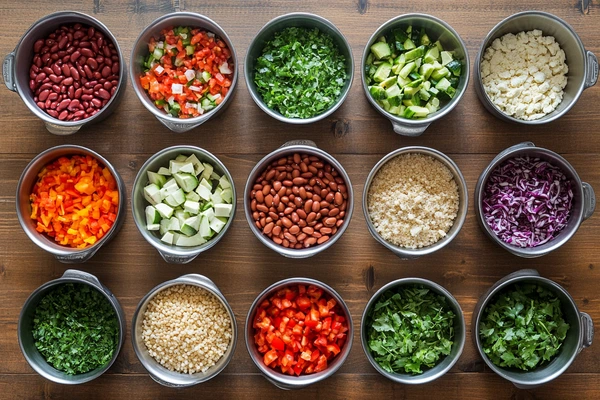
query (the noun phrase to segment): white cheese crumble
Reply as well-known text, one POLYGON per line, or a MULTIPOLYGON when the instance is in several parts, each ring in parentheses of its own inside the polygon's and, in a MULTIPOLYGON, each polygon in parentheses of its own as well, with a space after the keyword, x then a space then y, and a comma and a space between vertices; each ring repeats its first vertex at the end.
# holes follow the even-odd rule
POLYGON ((553 36, 542 36, 542 30, 533 30, 528 32, 521 32, 515 35, 510 33, 494 40, 484 53, 480 69, 484 90, 491 101, 504 113, 515 118, 523 120, 535 120, 541 118, 555 110, 562 100, 567 80, 568 67, 565 61, 567 57, 553 36))

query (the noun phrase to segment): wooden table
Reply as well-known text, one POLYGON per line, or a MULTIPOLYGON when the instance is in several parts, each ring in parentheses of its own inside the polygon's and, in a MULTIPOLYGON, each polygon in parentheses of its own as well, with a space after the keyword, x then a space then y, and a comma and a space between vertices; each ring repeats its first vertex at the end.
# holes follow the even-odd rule
POLYGON ((521 268, 533 268, 567 288, 581 309, 600 322, 600 249, 595 235, 600 231, 598 214, 584 223, 575 237, 558 251, 542 258, 526 260, 511 255, 488 240, 478 227, 472 204, 473 189, 480 172, 500 150, 527 139, 563 154, 574 166, 582 178, 600 191, 600 118, 597 110, 600 99, 600 86, 585 91, 576 106, 558 122, 532 129, 505 123, 487 113, 476 97, 472 83, 456 110, 415 139, 396 135, 388 122, 368 104, 361 86, 359 67, 364 44, 379 25, 398 14, 423 11, 445 20, 457 30, 467 45, 472 61, 485 35, 498 21, 514 13, 531 9, 549 11, 570 23, 590 50, 600 55, 599 4, 588 0, 556 1, 464 0, 411 2, 363 0, 292 1, 162 0, 91 0, 84 2, 55 1, 34 2, 14 1, 0 5, 0 55, 8 54, 31 23, 57 10, 72 9, 96 16, 115 34, 128 60, 132 45, 140 31, 157 17, 176 9, 203 13, 217 22, 231 35, 241 61, 253 36, 269 19, 295 10, 316 13, 335 23, 352 45, 357 72, 351 92, 344 105, 329 118, 308 126, 289 126, 270 118, 253 103, 241 78, 231 107, 217 118, 186 134, 173 134, 150 115, 129 86, 119 109, 106 121, 67 138, 48 134, 41 121, 32 115, 15 93, 0 89, 0 189, 0 398, 242 398, 424 398, 488 399, 492 398, 587 399, 600 398, 600 344, 583 351, 565 374, 553 382, 535 390, 521 391, 486 368, 472 343, 470 328, 472 311, 479 296, 500 277, 521 268), (233 308, 241 331, 250 305, 257 294, 273 282, 292 276, 306 276, 322 280, 335 288, 350 306, 356 330, 352 352, 343 367, 332 378, 301 391, 282 392, 264 379, 249 358, 241 335, 233 361, 216 379, 183 391, 162 387, 151 380, 133 352, 129 332, 118 360, 106 374, 90 383, 76 387, 53 384, 34 373, 21 354, 17 339, 17 317, 26 298, 38 286, 61 275, 68 268, 34 245, 21 230, 15 212, 15 186, 24 167, 38 153, 57 144, 76 144, 90 147, 108 158, 122 175, 129 189, 140 166, 150 155, 169 145, 186 144, 201 146, 216 154, 231 170, 240 193, 251 169, 261 157, 286 141, 299 138, 310 139, 337 158, 350 174, 357 196, 361 196, 368 171, 385 153, 403 146, 424 144, 452 156, 464 173, 471 197, 468 217, 458 237, 443 250, 418 260, 402 261, 380 245, 368 233, 359 200, 346 234, 329 250, 308 260, 288 260, 262 246, 249 230, 243 211, 241 194, 232 229, 218 245, 188 265, 167 265, 152 247, 143 240, 132 219, 128 204, 126 221, 116 240, 104 247, 91 261, 75 267, 96 275, 119 297, 129 323, 137 303, 154 285, 187 273, 206 274, 219 286, 233 308), (463 355, 453 369, 438 381, 422 386, 400 386, 382 377, 369 365, 361 348, 358 328, 364 306, 375 290, 393 279, 412 276, 423 277, 444 285, 461 303, 469 330, 463 355))

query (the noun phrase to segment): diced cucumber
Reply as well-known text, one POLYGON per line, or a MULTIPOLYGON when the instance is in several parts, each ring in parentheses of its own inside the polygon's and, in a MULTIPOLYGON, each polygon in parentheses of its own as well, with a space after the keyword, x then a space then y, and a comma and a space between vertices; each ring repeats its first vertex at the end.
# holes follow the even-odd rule
POLYGON ((385 109, 383 110, 389 111, 389 110, 391 106, 389 102, 389 101, 386 100, 388 99, 384 99, 380 101, 380 105, 385 109))
POLYGON ((172 232, 167 232, 162 236, 161 241, 163 242, 172 245, 173 243, 174 236, 172 232))
POLYGON ((194 166, 194 173, 195 175, 199 175, 204 169, 205 168, 202 162, 199 161, 195 154, 193 154, 188 157, 187 157, 185 161, 187 162, 191 162, 194 166))
POLYGON ((391 86, 385 91, 385 92, 388 99, 392 97, 396 97, 401 96, 402 92, 399 86, 395 84, 391 86))
POLYGON ((423 88, 422 87, 419 91, 419 95, 422 100, 427 101, 431 96, 431 95, 428 91, 423 88))
POLYGON ((442 78, 437 84, 435 87, 436 87, 439 91, 446 92, 449 87, 451 87, 451 85, 449 81, 445 78, 442 78))
POLYGON ((406 85, 404 88, 404 95, 408 97, 406 98, 412 98, 412 96, 416 94, 419 90, 419 87, 417 87, 406 85))
POLYGON ((172 207, 176 207, 184 203, 186 199, 184 192, 180 187, 178 190, 168 195, 164 200, 164 202, 168 205, 172 207))
POLYGON ((408 87, 413 87, 418 89, 422 83, 424 81, 420 78, 418 78, 406 85, 405 88, 408 87))
MULTIPOLYGON (((393 85, 397 82, 397 78, 396 76, 392 76, 390 77, 379 84, 379 86, 386 89, 393 85)), ((392 68, 393 69, 395 66, 392 68)))
POLYGON ((191 200, 186 200, 184 204, 184 209, 185 211, 195 215, 199 213, 200 209, 200 205, 199 202, 189 201, 191 200))
MULTIPOLYGON (((199 183, 197 177, 192 173, 175 173, 173 176, 177 183, 186 193, 193 191, 197 187, 199 183)), ((192 165, 191 163, 188 165, 192 165)))
POLYGON ((180 230, 184 235, 191 236, 197 234, 200 226, 201 218, 200 216, 193 216, 184 221, 183 225, 182 225, 180 230))
POLYGON ((402 102, 402 97, 400 96, 397 96, 393 97, 387 98, 388 103, 390 104, 390 107, 389 112, 394 114, 393 109, 398 107, 402 102))
POLYGON ((214 232, 219 233, 225 225, 227 223, 224 220, 217 217, 210 222, 210 230, 211 228, 214 232))
POLYGON ((406 50, 410 50, 416 48, 416 46, 413 41, 409 38, 407 38, 403 45, 405 49, 406 50))
POLYGON ((452 73, 455 77, 460 77, 462 69, 462 65, 460 61, 456 60, 451 60, 446 66, 452 73))
POLYGON ((145 211, 146 221, 147 225, 150 225, 159 224, 161 220, 161 217, 159 213, 156 209, 156 208, 151 205, 150 205, 146 207, 145 211))
POLYGON ((145 198, 150 204, 155 205, 161 202, 163 199, 161 192, 161 189, 156 184, 152 183, 151 183, 144 188, 144 196, 145 198))
POLYGON ((197 201, 199 202, 201 199, 199 195, 196 192, 192 191, 190 192, 185 194, 185 198, 186 200, 197 201))
POLYGON ((439 90, 434 87, 431 87, 428 91, 431 95, 431 96, 435 97, 439 94, 439 90))
POLYGON ((406 62, 409 62, 417 59, 423 57, 425 51, 425 47, 424 46, 420 46, 418 47, 413 49, 406 52, 405 54, 405 58, 406 62))
POLYGON ((450 71, 445 67, 442 68, 437 70, 432 71, 431 78, 437 81, 439 81, 450 74, 450 71))
POLYGON ((162 218, 169 218, 173 215, 174 209, 168 205, 163 203, 160 203, 155 205, 156 210, 157 210, 162 218))
POLYGON ((158 231, 160 228, 160 224, 158 223, 156 224, 151 224, 146 226, 146 229, 149 231, 158 231))
POLYGON ((174 216, 169 219, 168 230, 171 231, 179 231, 180 229, 180 224, 179 220, 175 217, 174 216))
POLYGON ((436 47, 430 47, 426 52, 424 56, 423 61, 426 63, 433 63, 433 62, 438 60, 440 56, 440 52, 438 48, 436 47))
POLYGON ((410 79, 406 78, 405 78, 398 76, 397 79, 398 87, 399 85, 402 89, 403 88, 411 82, 410 79))
POLYGON ((444 50, 442 45, 440 41, 439 40, 434 43, 434 44, 440 52, 444 50))
POLYGON ((413 70, 416 66, 415 62, 410 62, 405 65, 399 73, 398 75, 403 78, 407 78, 408 76, 413 70))
POLYGON ((410 118, 423 118, 427 116, 430 112, 426 107, 413 106, 409 106, 405 111, 405 115, 410 114, 410 118))
POLYGON ((207 180, 209 180, 213 172, 213 168, 214 169, 212 165, 207 163, 203 163, 204 167, 205 167, 202 173, 202 177, 207 180))
POLYGON ((440 53, 441 57, 441 63, 444 67, 445 66, 453 60, 453 57, 451 53, 447 51, 443 51, 440 53))
POLYGON ((158 174, 165 176, 170 176, 172 175, 169 169, 164 167, 160 167, 158 171, 158 174))
POLYGON ((382 100, 386 98, 385 90, 383 87, 379 86, 370 86, 369 88, 369 92, 375 101, 376 100, 382 100))
POLYGON ((388 44, 384 42, 377 42, 371 46, 371 50, 377 59, 380 59, 388 57, 391 55, 391 50, 388 44))
POLYGON ((422 28, 420 40, 420 44, 425 46, 430 44, 431 42, 430 38, 429 37, 425 32, 422 28))
POLYGON ((387 79, 391 71, 392 67, 393 66, 389 63, 385 62, 380 65, 377 69, 373 78, 376 82, 382 82, 387 79))
POLYGON ((233 206, 230 204, 215 204, 214 210, 216 218, 217 217, 230 217, 231 212, 233 206))
POLYGON ((434 68, 432 64, 426 63, 424 64, 422 64, 419 71, 425 80, 429 79, 429 78, 434 70, 434 68))

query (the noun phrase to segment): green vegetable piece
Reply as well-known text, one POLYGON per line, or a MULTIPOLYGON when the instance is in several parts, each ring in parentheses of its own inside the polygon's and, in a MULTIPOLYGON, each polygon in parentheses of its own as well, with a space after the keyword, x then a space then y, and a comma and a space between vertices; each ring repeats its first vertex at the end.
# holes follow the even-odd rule
POLYGON ((420 46, 418 47, 413 49, 405 53, 405 58, 406 62, 412 61, 417 59, 423 57, 423 56, 425 52, 425 48, 424 46, 420 46))
POLYGON ((407 78, 410 73, 416 68, 416 64, 414 62, 410 62, 405 65, 399 73, 398 75, 403 78, 407 78))
POLYGON ((453 60, 446 64, 446 68, 447 68, 451 71, 454 76, 459 77, 460 77, 462 69, 462 65, 460 61, 457 60, 453 60))
MULTIPOLYGON (((391 33, 394 40, 396 42, 404 43, 408 38, 408 37, 405 31, 401 29, 393 29, 391 33)), ((400 50, 402 49, 397 49, 400 50)))
POLYGON ((379 86, 380 86, 387 89, 388 88, 393 85, 397 82, 397 77, 395 76, 391 76, 379 84, 379 86))
POLYGON ((444 67, 445 66, 454 59, 451 53, 447 51, 442 51, 441 54, 441 63, 444 67))
POLYGON ((420 43, 422 46, 426 46, 432 43, 429 37, 426 33, 424 29, 422 29, 421 32, 420 41, 420 43))
POLYGON ((434 43, 435 46, 440 52, 444 50, 442 45, 440 41, 439 40, 434 43))
POLYGON ((370 49, 377 59, 380 59, 388 57, 391 55, 391 50, 388 44, 384 42, 376 42, 376 43, 372 45, 370 49))
POLYGON ((395 85, 390 86, 385 92, 387 98, 402 96, 402 92, 398 85, 394 84, 395 85))
POLYGON ((549 363, 558 354, 570 328, 569 324, 564 320, 559 298, 553 293, 544 287, 533 284, 515 284, 495 296, 488 304, 482 314, 478 332, 484 352, 495 365, 506 368, 511 368, 530 371, 549 363))
MULTIPOLYGON (((377 363, 385 370, 392 373, 422 374, 424 368, 431 368, 440 362, 451 352, 454 341, 454 321, 456 317, 448 305, 445 297, 439 295, 420 285, 408 285, 397 289, 384 292, 369 311, 366 319, 368 348, 377 363)), ((404 116, 410 118, 414 110, 408 111, 410 107, 404 111, 404 116)))
POLYGON ((386 98, 385 89, 379 86, 369 86, 369 91, 374 100, 382 100, 386 98))
POLYGON ((390 74, 392 67, 393 66, 389 63, 381 63, 377 69, 373 78, 376 82, 382 82, 387 79, 390 74))
POLYGON ((120 327, 115 311, 107 299, 100 292, 89 285, 77 283, 65 283, 47 292, 36 307, 33 321, 32 334, 35 346, 43 357, 52 367, 69 375, 83 374, 104 366, 110 362, 118 344, 120 327))
POLYGON ((426 63, 424 64, 422 64, 419 70, 420 74, 422 75, 425 80, 429 79, 429 78, 434 70, 434 68, 432 64, 426 63))
POLYGON ((446 78, 442 78, 436 85, 435 88, 442 92, 446 92, 449 87, 451 87, 450 83, 446 78))
POLYGON ((426 63, 433 63, 434 61, 438 61, 438 60, 440 56, 440 52, 438 48, 437 47, 433 47, 429 49, 426 51, 423 61, 426 63))
POLYGON ((416 46, 413 41, 409 38, 407 38, 403 45, 405 49, 406 50, 410 50, 416 48, 416 46))
POLYGON ((431 78, 438 81, 447 76, 450 74, 449 70, 445 67, 442 68, 437 70, 432 71, 431 78))

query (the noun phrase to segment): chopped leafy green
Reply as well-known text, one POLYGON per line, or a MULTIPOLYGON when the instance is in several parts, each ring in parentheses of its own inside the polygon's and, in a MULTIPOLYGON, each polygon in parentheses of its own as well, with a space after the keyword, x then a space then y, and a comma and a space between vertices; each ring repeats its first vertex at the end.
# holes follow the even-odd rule
POLYGON ((111 359, 117 346, 119 335, 119 323, 115 312, 111 304, 100 292, 86 284, 66 283, 54 289, 44 296, 36 308, 35 313, 32 332, 36 347, 47 362, 55 368, 70 375, 82 374, 106 365, 111 359))
POLYGON ((307 119, 322 113, 331 107, 339 98, 347 78, 345 63, 345 57, 340 53, 331 36, 314 28, 288 27, 275 34, 272 40, 268 41, 256 63, 254 82, 261 97, 268 107, 279 112, 287 118, 307 119))
POLYGON ((385 370, 389 372, 421 374, 423 371, 421 366, 434 367, 438 361, 451 352, 454 334, 454 322, 455 314, 448 307, 446 298, 420 285, 411 285, 402 287, 397 290, 389 290, 383 293, 370 311, 367 317, 368 345, 376 362, 385 370))
POLYGON ((483 313, 479 328, 479 333, 484 352, 496 366, 516 368, 523 370, 531 370, 551 360, 558 352, 565 338, 570 326, 564 320, 560 305, 560 300, 548 290, 535 284, 515 284, 513 287, 495 296, 487 306, 483 313))

